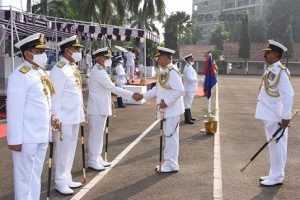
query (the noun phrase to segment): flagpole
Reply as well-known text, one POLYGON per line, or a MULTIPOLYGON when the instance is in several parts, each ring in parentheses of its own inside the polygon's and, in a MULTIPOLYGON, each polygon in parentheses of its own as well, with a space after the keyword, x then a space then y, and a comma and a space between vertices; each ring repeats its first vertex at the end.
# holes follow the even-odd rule
MULTIPOLYGON (((210 115, 211 111, 211 97, 209 97, 208 102, 208 112, 210 115)), ((212 61, 212 56, 211 52, 208 56, 211 58, 211 63, 212 61)))
POLYGON ((211 111, 211 98, 209 98, 208 101, 208 113, 212 112, 211 111))

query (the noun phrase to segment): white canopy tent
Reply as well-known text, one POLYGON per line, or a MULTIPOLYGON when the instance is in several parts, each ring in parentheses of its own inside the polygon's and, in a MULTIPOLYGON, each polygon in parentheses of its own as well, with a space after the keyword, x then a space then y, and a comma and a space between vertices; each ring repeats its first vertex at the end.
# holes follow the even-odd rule
MULTIPOLYGON (((84 39, 87 38, 100 40, 104 39, 113 40, 129 41, 131 39, 135 39, 140 42, 144 44, 144 67, 146 67, 146 44, 145 39, 151 40, 159 44, 160 39, 157 35, 149 31, 145 30, 110 25, 104 24, 98 24, 91 22, 77 21, 73 20, 41 15, 37 15, 20 11, 16 11, 16 9, 11 7, 0 7, 0 25, 5 25, 5 33, 0 40, 0 44, 2 44, 3 40, 11 38, 11 55, 15 55, 14 50, 14 38, 19 39, 38 32, 44 33, 48 41, 50 40, 56 43, 63 38, 68 37, 75 34, 84 39)), ((12 56, 12 66, 14 70, 14 56, 12 56)))

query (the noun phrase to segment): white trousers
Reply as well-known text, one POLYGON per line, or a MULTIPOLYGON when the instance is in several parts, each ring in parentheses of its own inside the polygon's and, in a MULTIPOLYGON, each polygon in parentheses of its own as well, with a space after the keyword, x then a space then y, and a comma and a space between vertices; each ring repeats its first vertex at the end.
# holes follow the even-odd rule
POLYGON ((41 182, 41 175, 46 154, 48 145, 48 143, 41 143, 39 144, 22 144, 22 152, 12 152, 14 171, 14 185, 15 195, 14 200, 40 200, 41 182))
POLYGON ((72 183, 72 177, 71 172, 75 155, 77 143, 79 128, 80 124, 76 124, 72 125, 68 124, 62 124, 63 141, 60 141, 60 136, 59 132, 55 133, 55 140, 56 144, 55 149, 55 184, 57 184, 61 186, 68 186, 71 181, 72 183))
POLYGON ((165 137, 164 144, 164 166, 170 168, 174 169, 178 169, 179 165, 178 163, 179 149, 179 128, 180 116, 176 116, 176 117, 167 118, 164 122, 163 127, 165 137))
POLYGON ((185 92, 184 99, 184 103, 185 109, 190 109, 192 105, 195 93, 193 92, 185 92))
POLYGON ((135 66, 133 65, 131 66, 126 66, 127 70, 127 74, 128 74, 130 79, 134 79, 135 75, 134 72, 135 74, 135 66))
POLYGON ((102 159, 101 154, 102 156, 103 142, 103 134, 105 129, 107 116, 104 115, 100 116, 95 116, 89 115, 89 127, 88 150, 88 163, 92 164, 98 160, 98 159, 102 159))
MULTIPOLYGON (((288 132, 288 128, 287 128, 284 133, 283 137, 282 137, 277 144, 275 140, 274 140, 268 145, 269 151, 270 167, 269 174, 270 178, 274 180, 280 181, 284 179, 285 174, 284 170, 286 162, 287 152, 288 132)), ((265 131, 267 139, 269 140, 279 127, 278 123, 274 122, 264 121, 265 127, 265 131)), ((276 138, 280 136, 281 132, 276 136, 276 138)))

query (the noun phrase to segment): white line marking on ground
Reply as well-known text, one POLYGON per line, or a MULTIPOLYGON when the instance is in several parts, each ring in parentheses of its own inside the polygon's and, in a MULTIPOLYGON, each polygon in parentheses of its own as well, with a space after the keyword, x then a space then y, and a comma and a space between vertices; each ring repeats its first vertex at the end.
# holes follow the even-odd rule
POLYGON ((83 198, 106 174, 108 174, 111 169, 119 162, 123 159, 128 152, 144 137, 149 133, 149 131, 160 121, 159 119, 154 122, 140 135, 119 154, 111 163, 111 166, 105 170, 101 172, 96 176, 75 195, 73 196, 71 200, 79 200, 83 198))
POLYGON ((216 121, 218 121, 218 124, 217 131, 214 137, 214 169, 213 188, 213 196, 214 200, 222 200, 222 179, 221 164, 221 160, 220 141, 220 130, 219 111, 219 99, 218 82, 216 85, 216 97, 215 106, 217 111, 216 114, 216 121))

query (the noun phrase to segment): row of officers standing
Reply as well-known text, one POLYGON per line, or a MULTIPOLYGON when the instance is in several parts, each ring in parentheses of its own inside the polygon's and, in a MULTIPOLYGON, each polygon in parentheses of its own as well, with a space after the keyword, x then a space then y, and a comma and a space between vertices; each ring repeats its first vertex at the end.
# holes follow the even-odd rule
MULTIPOLYGON (((45 38, 43 34, 37 33, 17 42, 14 47, 20 48, 25 61, 9 76, 7 92, 7 113, 8 133, 7 137, 8 147, 12 152, 14 172, 14 188, 16 200, 35 200, 40 198, 41 182, 41 175, 49 141, 52 140, 52 132, 56 143, 55 154, 55 189, 60 193, 68 195, 73 194, 72 188, 82 187, 82 183, 73 181, 71 171, 74 160, 80 124, 85 122, 81 75, 75 63, 82 59, 81 51, 83 47, 75 36, 70 37, 58 43, 62 56, 52 69, 49 76, 44 68, 47 62, 47 56, 45 52, 49 48, 45 43, 45 38)), ((131 98, 138 101, 143 98, 148 99, 156 97, 156 101, 160 109, 164 109, 165 124, 164 128, 165 134, 164 162, 161 168, 161 172, 176 172, 180 169, 178 164, 179 142, 179 121, 185 106, 186 120, 191 123, 190 107, 193 100, 193 95, 186 95, 185 104, 183 97, 185 84, 183 84, 181 75, 172 63, 172 54, 176 51, 166 48, 158 47, 157 61, 160 68, 158 79, 158 83, 155 87, 143 94, 134 93, 123 89, 125 82, 125 72, 122 66, 121 57, 116 58, 119 64, 116 69, 120 75, 115 84, 110 79, 105 69, 106 66, 111 66, 111 54, 108 48, 99 49, 93 53, 96 63, 91 70, 91 77, 89 81, 89 93, 87 111, 89 121, 88 156, 88 167, 100 171, 111 165, 102 159, 103 134, 107 117, 112 114, 111 101, 111 91, 120 97, 131 98)), ((187 91, 193 94, 198 80, 197 77, 191 80, 194 86, 187 91)), ((192 59, 192 55, 188 55, 186 60, 190 59, 192 59)))

